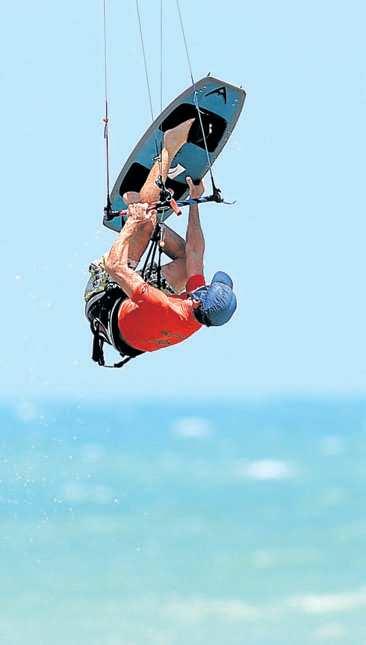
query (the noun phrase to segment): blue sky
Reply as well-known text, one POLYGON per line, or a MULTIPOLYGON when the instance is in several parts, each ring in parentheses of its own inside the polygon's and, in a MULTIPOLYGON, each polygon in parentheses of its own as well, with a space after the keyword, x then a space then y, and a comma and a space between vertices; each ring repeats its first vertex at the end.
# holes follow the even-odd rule
MULTIPOLYGON (((362 2, 265 2, 247 3, 180 0, 196 79, 208 73, 245 87, 248 95, 241 121, 215 167, 217 181, 227 198, 238 199, 234 207, 205 206, 201 211, 207 242, 206 275, 223 268, 233 275, 239 300, 237 316, 226 328, 205 330, 183 345, 144 357, 121 372, 97 369, 90 360, 90 337, 83 313, 81 297, 90 260, 103 253, 114 238, 100 223, 104 204, 103 103, 102 2, 15 2, 4 5, 1 30, 2 227, 0 237, 3 278, 1 389, 4 397, 98 397, 172 395, 178 396, 245 396, 285 393, 364 393, 366 376, 364 275, 365 213, 364 209, 366 73, 364 36, 365 8, 362 2)), ((132 147, 150 122, 134 2, 109 1, 111 148, 111 175, 115 178, 132 147)), ((186 61, 173 1, 167 5, 164 105, 190 84, 186 61)), ((159 106, 159 2, 141 2, 156 112, 159 106)))

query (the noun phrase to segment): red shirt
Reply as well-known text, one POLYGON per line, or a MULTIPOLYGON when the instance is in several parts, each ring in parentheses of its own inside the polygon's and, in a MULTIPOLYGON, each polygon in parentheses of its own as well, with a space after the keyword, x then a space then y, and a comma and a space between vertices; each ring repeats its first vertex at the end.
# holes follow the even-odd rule
POLYGON ((187 293, 192 291, 205 284, 204 276, 196 275, 189 279, 186 286, 187 292, 178 296, 168 296, 159 290, 145 283, 135 289, 130 298, 126 299, 121 305, 118 316, 118 325, 121 336, 126 343, 139 350, 151 352, 181 342, 199 330, 202 326, 195 317, 192 300, 188 298, 187 293))

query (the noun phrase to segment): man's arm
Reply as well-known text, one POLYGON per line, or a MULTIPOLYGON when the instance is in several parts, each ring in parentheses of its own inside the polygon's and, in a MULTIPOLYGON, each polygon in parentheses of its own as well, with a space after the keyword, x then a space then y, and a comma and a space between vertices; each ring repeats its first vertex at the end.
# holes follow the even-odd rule
POLYGON ((144 283, 142 277, 134 271, 128 267, 129 243, 139 228, 150 222, 151 217, 153 217, 153 211, 146 213, 147 204, 131 204, 129 207, 129 216, 117 239, 105 257, 105 266, 106 270, 112 278, 121 288, 126 294, 130 297, 137 287, 144 283))
MULTIPOLYGON (((200 221, 198 205, 196 204, 190 206, 188 224, 186 236, 186 270, 188 279, 193 276, 203 274, 203 262, 205 247, 205 241, 200 221)), ((191 178, 187 177, 187 182, 190 189, 190 194, 192 198, 199 198, 202 194, 204 190, 202 182, 197 186, 194 185, 191 178)))

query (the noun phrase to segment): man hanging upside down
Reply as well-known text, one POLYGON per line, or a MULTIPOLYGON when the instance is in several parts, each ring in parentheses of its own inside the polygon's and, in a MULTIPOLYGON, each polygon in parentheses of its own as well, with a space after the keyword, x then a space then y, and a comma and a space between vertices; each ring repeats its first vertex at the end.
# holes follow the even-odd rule
MULTIPOLYGON (((158 213, 149 206, 159 200, 160 194, 156 181, 160 176, 165 184, 171 164, 177 153, 187 141, 193 118, 164 133, 164 145, 159 162, 154 164, 140 193, 128 192, 123 197, 128 206, 128 216, 124 226, 110 250, 99 262, 90 264, 91 275, 85 292, 86 312, 94 336, 93 357, 100 365, 104 365, 103 342, 109 343, 126 358, 119 366, 131 358, 145 352, 150 352, 182 342, 203 326, 222 325, 231 318, 236 308, 236 299, 231 278, 224 272, 218 271, 207 286, 203 273, 203 261, 205 245, 197 204, 190 205, 186 237, 185 241, 174 231, 163 223, 161 243, 164 253, 172 260, 161 268, 161 289, 157 288, 155 270, 146 282, 136 268, 153 235, 158 213)), ((192 199, 198 199, 204 192, 203 182, 196 186, 188 176, 187 181, 192 199)))

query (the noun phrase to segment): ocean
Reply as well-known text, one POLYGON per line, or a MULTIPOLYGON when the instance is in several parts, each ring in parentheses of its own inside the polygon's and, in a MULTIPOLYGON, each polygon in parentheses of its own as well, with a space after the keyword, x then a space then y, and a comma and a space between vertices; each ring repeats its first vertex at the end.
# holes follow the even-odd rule
POLYGON ((130 402, 121 400, 112 402, 22 402, 1 405, 0 533, 0 645, 269 645, 366 645, 366 402, 361 400, 324 399, 259 399, 253 402, 227 401, 130 402))

